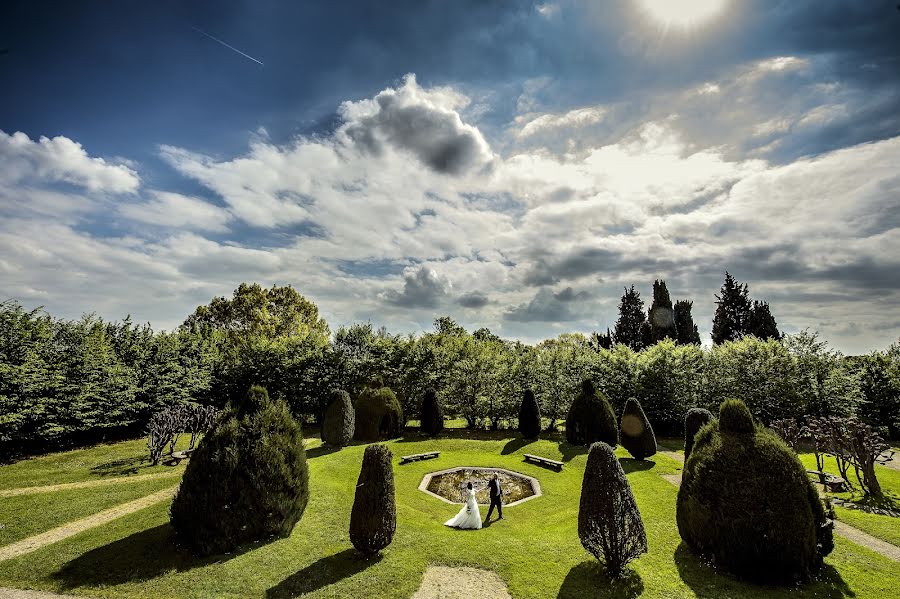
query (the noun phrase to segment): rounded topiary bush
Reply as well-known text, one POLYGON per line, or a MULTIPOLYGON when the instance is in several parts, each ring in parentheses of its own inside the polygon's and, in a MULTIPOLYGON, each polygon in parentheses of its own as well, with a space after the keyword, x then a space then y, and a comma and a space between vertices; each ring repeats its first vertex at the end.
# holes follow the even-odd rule
POLYGON ((643 523, 627 478, 612 448, 605 443, 599 442, 591 446, 584 472, 578 518, 578 529, 580 540, 585 549, 597 558, 604 561, 608 574, 613 577, 621 576, 627 563, 647 551, 647 539, 643 523))
POLYGON ((704 408, 691 408, 686 413, 684 425, 685 434, 684 449, 684 458, 687 460, 692 450, 695 436, 700 429, 708 423, 714 420, 712 413, 704 408))
POLYGON ((624 406, 620 426, 620 441, 622 445, 635 459, 642 460, 657 453, 657 445, 655 435, 651 425, 637 399, 629 398, 624 406))
POLYGON ((693 448, 683 470, 683 478, 677 500, 677 523, 681 537, 695 552, 707 556, 736 575, 759 582, 786 582, 805 579, 821 567, 823 558, 833 548, 831 523, 813 485, 796 455, 776 435, 761 427, 755 427, 751 416, 742 401, 730 400, 721 405, 719 422, 709 422, 695 435, 693 448))
POLYGON ((566 437, 569 443, 576 445, 589 445, 600 440, 614 448, 617 444, 618 429, 614 412, 608 399, 601 393, 596 390, 592 381, 587 379, 582 382, 580 392, 573 402, 568 414, 566 422, 566 437))
POLYGON ((390 388, 378 386, 369 386, 362 391, 355 403, 355 436, 357 440, 369 442, 395 438, 400 436, 400 430, 403 422, 402 409, 396 396, 390 388))
POLYGON ((392 454, 386 446, 378 444, 366 447, 360 472, 356 487, 354 501, 351 513, 349 534, 351 542, 356 549, 362 553, 369 555, 379 552, 391 543, 396 529, 396 512, 393 471, 392 466, 392 454))
POLYGON ((333 447, 343 447, 349 444, 355 432, 355 411, 347 391, 335 389, 331 395, 331 400, 326 410, 321 429, 321 438, 324 443, 333 447))
POLYGON ((309 495, 308 469, 300 426, 293 418, 284 402, 270 400, 264 387, 253 386, 243 400, 231 404, 200 442, 187 465, 182 481, 171 507, 171 522, 178 539, 199 555, 221 554, 232 551, 242 544, 289 535, 305 510, 309 495))
POLYGON ((420 416, 420 428, 422 432, 431 436, 436 436, 444 429, 444 416, 443 409, 437 397, 435 389, 428 389, 423 399, 420 416))
POLYGON ((520 432, 525 439, 536 439, 539 437, 541 425, 541 418, 540 409, 533 391, 530 389, 526 389, 520 407, 518 421, 518 427, 520 432))

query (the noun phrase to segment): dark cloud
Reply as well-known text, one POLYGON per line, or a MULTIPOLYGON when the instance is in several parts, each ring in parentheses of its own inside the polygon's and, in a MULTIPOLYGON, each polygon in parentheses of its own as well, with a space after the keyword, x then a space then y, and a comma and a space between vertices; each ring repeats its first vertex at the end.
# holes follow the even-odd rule
POLYGON ((490 303, 490 299, 484 294, 480 292, 472 292, 461 295, 458 299, 458 303, 462 306, 468 308, 480 308, 490 303))
POLYGON ((570 286, 556 293, 547 288, 541 288, 528 303, 521 304, 506 311, 503 316, 505 320, 516 322, 564 322, 578 320, 585 313, 576 300, 585 300, 589 295, 585 292, 575 293, 570 286))
POLYGON ((404 286, 402 291, 389 291, 384 294, 384 299, 391 304, 402 307, 413 308, 433 308, 438 306, 442 299, 448 295, 450 286, 449 282, 435 271, 427 266, 421 266, 416 270, 409 269, 404 274, 404 286))
POLYGON ((531 286, 542 286, 590 275, 603 274, 614 275, 624 271, 635 270, 646 272, 676 272, 682 265, 669 258, 649 255, 628 257, 624 252, 591 247, 577 249, 559 258, 538 258, 525 276, 524 282, 531 286))

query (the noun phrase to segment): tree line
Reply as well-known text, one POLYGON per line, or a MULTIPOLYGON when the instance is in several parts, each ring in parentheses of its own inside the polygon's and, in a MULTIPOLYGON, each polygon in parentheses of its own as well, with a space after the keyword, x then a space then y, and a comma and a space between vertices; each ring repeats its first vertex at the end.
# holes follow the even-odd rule
MULTIPOLYGON (((671 303, 663 281, 654 285, 654 301, 648 311, 627 309, 626 314, 641 315, 646 325, 617 324, 613 344, 597 343, 597 335, 567 334, 532 345, 502 339, 484 327, 470 333, 446 315, 435 320, 433 330, 420 335, 390 333, 366 323, 330 330, 315 305, 291 288, 241 284, 230 298, 217 298, 195 310, 175 332, 159 332, 128 319, 112 323, 90 314, 76 320, 57 319, 39 309, 29 311, 13 300, 0 304, 0 447, 6 456, 144 433, 152 414, 172 405, 222 406, 254 384, 265 386, 274 399, 284 400, 296 416, 309 423, 321 421, 332 390, 343 389, 354 399, 377 377, 398 396, 405 422, 416 419, 425 391, 434 388, 448 416, 464 419, 468 427, 495 429, 515 425, 523 389, 533 388, 547 429, 556 428, 565 417, 583 379, 591 379, 610 398, 618 415, 629 397, 637 397, 659 434, 679 433, 686 408, 715 407, 727 398, 740 397, 761 421, 814 416, 856 416, 896 437, 900 432, 900 344, 863 356, 845 357, 830 349, 816 334, 805 332, 792 336, 747 334, 754 322, 767 321, 768 306, 748 299, 745 287, 728 276, 719 297, 721 342, 706 350, 697 344, 689 303, 671 303), (651 343, 627 344, 626 330, 650 330, 651 343)), ((627 289, 622 304, 635 305, 636 292, 627 289)))

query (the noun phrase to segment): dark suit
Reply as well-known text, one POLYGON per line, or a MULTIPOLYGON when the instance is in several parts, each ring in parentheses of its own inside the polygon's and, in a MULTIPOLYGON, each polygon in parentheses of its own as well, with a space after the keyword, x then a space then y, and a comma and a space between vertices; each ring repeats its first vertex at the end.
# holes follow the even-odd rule
POLYGON ((499 518, 502 518, 502 495, 503 493, 498 480, 492 479, 488 482, 490 501, 490 505, 486 520, 489 520, 495 507, 497 508, 499 518))

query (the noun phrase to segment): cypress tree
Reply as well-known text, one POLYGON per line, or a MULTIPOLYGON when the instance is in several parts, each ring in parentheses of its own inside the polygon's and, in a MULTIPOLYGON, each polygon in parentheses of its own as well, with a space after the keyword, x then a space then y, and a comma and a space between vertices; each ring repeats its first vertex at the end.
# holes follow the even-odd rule
POLYGON ((678 300, 674 306, 674 316, 677 338, 676 340, 679 345, 694 344, 699 346, 701 342, 697 326, 694 322, 692 316, 692 306, 693 302, 689 300, 678 300))
POLYGON ((677 339, 675 318, 671 298, 664 280, 655 280, 653 286, 653 301, 648 313, 648 323, 651 329, 650 336, 653 344, 666 338, 667 337, 673 340, 677 339))
POLYGON ((444 429, 444 416, 443 409, 438 399, 434 389, 428 389, 425 394, 421 407, 420 418, 420 427, 421 431, 433 437, 439 434, 444 429))
POLYGON ((629 398, 626 402, 623 410, 620 427, 620 440, 622 445, 635 459, 642 460, 655 454, 657 450, 657 445, 654 433, 651 425, 637 399, 629 398))
POLYGON ((572 404, 566 422, 566 438, 570 444, 586 446, 597 441, 602 441, 613 447, 617 444, 618 429, 614 412, 607 397, 596 390, 591 380, 585 379, 581 385, 581 391, 572 404))
POLYGON ((366 555, 376 554, 390 544, 396 531, 396 509, 392 460, 392 452, 383 444, 375 444, 366 447, 360 472, 355 491, 355 495, 351 513, 349 534, 351 542, 356 549, 366 555))
POLYGON ((640 297, 640 293, 632 285, 630 289, 626 288, 619 305, 619 316, 614 329, 615 342, 626 345, 637 351, 644 347, 648 333, 643 301, 640 297))
POLYGON ((349 445, 355 430, 355 411, 352 405, 349 395, 346 391, 337 389, 332 392, 331 401, 326 411, 321 428, 321 434, 323 442, 334 447, 343 447, 349 445))
POLYGON ((713 343, 718 344, 739 339, 746 331, 747 322, 750 316, 751 306, 747 285, 738 283, 734 277, 726 271, 725 278, 719 294, 715 296, 717 307, 714 317, 712 331, 712 337, 713 343))
POLYGON ((703 426, 714 419, 713 415, 710 411, 703 408, 691 408, 686 412, 684 427, 685 432, 684 451, 684 458, 686 462, 692 450, 696 434, 703 426))
POLYGON ((591 445, 583 478, 578 518, 578 529, 580 540, 585 549, 597 558, 603 560, 609 577, 620 577, 628 563, 647 551, 647 539, 643 523, 627 478, 612 448, 605 443, 599 442, 591 445))
POLYGON ((518 422, 519 430, 522 435, 525 439, 538 439, 541 427, 541 418, 539 406, 535 397, 534 392, 530 389, 526 389, 520 406, 518 422))
POLYGON ((776 321, 771 313, 768 302, 763 302, 754 300, 748 319, 746 327, 746 333, 753 335, 760 339, 770 339, 781 340, 781 335, 778 330, 776 321))

